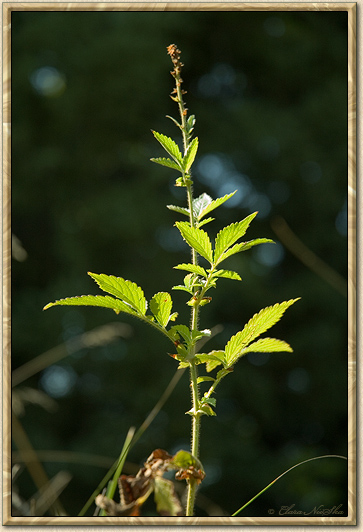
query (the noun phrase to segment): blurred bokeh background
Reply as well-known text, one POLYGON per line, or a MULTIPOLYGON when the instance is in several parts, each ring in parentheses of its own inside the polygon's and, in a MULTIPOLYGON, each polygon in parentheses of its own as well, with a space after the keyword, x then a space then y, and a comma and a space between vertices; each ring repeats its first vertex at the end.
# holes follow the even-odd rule
MULTIPOLYGON (((101 293, 86 271, 111 274, 132 280, 142 287, 147 298, 180 282, 184 274, 172 267, 188 260, 189 250, 172 224, 181 217, 165 208, 167 204, 185 205, 184 190, 174 187, 175 172, 148 161, 164 154, 150 132, 151 128, 179 140, 178 130, 165 115, 177 116, 177 107, 168 96, 174 86, 166 46, 175 42, 182 51, 187 107, 195 115, 200 147, 194 169, 195 197, 205 191, 215 198, 237 189, 236 196, 215 212, 216 220, 206 228, 214 236, 220 228, 259 210, 246 238, 267 237, 277 241, 230 258, 225 266, 240 272, 242 283, 222 279, 210 305, 203 309, 201 328, 224 325, 204 349, 219 349, 260 308, 291 298, 302 297, 270 332, 293 345, 294 354, 252 355, 243 358, 217 391, 217 418, 203 418, 200 452, 207 475, 200 491, 197 515, 230 515, 283 471, 302 460, 327 453, 347 455, 347 12, 12 12, 12 338, 14 463, 19 466, 13 488, 18 497, 15 514, 29 511, 29 503, 45 479, 60 479, 60 502, 68 516, 77 514, 119 454, 129 426, 140 426, 176 372, 176 362, 167 355, 171 344, 151 328, 105 309, 61 307, 42 312, 44 304, 67 296, 101 293)), ((241 516, 268 516, 268 510, 291 505, 308 512, 321 505, 347 512, 346 462, 332 459, 313 462, 292 471, 246 509, 241 516)), ((156 447, 172 453, 189 446, 190 419, 188 379, 185 373, 158 416, 128 456, 128 471, 133 472, 156 447)), ((186 293, 173 291, 174 309, 179 312, 178 324, 189 321, 186 293)), ((145 515, 153 515, 153 504, 145 506, 145 515)), ((50 516, 54 507, 43 511, 50 516)))

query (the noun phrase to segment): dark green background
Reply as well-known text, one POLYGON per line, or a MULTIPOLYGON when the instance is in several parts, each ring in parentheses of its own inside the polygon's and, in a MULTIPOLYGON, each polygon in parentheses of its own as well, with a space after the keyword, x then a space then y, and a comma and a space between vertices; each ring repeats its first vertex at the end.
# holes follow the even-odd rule
MULTIPOLYGON (((13 370, 56 345, 102 324, 119 320, 132 326, 132 337, 98 348, 80 351, 19 385, 33 387, 54 395, 51 377, 64 377, 69 392, 55 398, 59 408, 51 413, 36 405, 27 404, 21 421, 35 449, 92 453, 116 459, 130 425, 139 427, 175 373, 176 362, 167 355, 171 344, 151 328, 105 309, 60 307, 42 313, 44 304, 63 297, 100 292, 86 271, 119 275, 142 286, 147 298, 180 283, 184 274, 171 268, 180 262, 187 262, 190 254, 172 223, 181 218, 164 207, 170 203, 185 205, 184 191, 173 186, 176 173, 148 161, 164 154, 149 130, 153 129, 179 140, 177 128, 164 115, 178 116, 176 106, 168 96, 174 86, 166 46, 175 42, 182 51, 187 107, 197 118, 195 132, 201 144, 194 169, 195 197, 205 191, 214 197, 239 189, 238 201, 216 210, 216 220, 206 228, 214 236, 223 225, 240 220, 255 210, 260 212, 246 236, 276 238, 270 223, 276 215, 282 216, 307 247, 345 278, 347 274, 346 202, 347 183, 347 12, 264 12, 12 12, 12 230, 27 252, 26 260, 12 260, 12 324, 13 370)), ((243 358, 217 391, 217 418, 203 418, 200 452, 207 475, 200 492, 230 515, 282 472, 299 461, 322 454, 347 454, 347 299, 279 244, 275 256, 270 246, 260 246, 230 259, 224 265, 241 273, 243 282, 220 280, 211 305, 202 310, 201 328, 223 324, 224 330, 207 345, 209 349, 220 348, 261 308, 290 298, 301 297, 270 333, 292 344, 294 354, 255 355, 243 358)), ((313 462, 292 471, 240 515, 269 516, 268 510, 292 504, 308 513, 316 506, 347 505, 346 462, 331 459, 313 462)), ((127 458, 139 466, 155 447, 172 452, 189 447, 189 387, 186 373, 158 417, 127 458)), ((46 462, 45 467, 49 477, 66 468, 74 477, 60 498, 69 515, 76 515, 106 472, 105 467, 63 462, 46 462)), ((21 496, 27 500, 37 490, 25 470, 16 482, 21 496)), ((189 321, 189 308, 184 305, 187 293, 171 292, 181 323, 189 321)), ((205 509, 197 507, 197 515, 207 515, 205 509)), ((153 516, 151 503, 144 512, 153 516)))

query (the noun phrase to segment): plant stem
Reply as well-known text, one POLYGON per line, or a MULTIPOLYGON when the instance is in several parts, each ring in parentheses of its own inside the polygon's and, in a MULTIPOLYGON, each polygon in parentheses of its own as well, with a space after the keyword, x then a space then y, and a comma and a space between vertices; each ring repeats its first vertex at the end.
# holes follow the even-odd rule
MULTIPOLYGON (((194 359, 195 353, 195 344, 190 349, 189 355, 190 363, 190 385, 192 393, 192 408, 190 412, 192 417, 191 440, 191 454, 198 459, 199 451, 200 424, 201 418, 199 392, 197 378, 198 380, 198 373, 194 359)), ((175 80, 176 85, 172 97, 178 104, 181 121, 181 129, 183 137, 184 157, 188 151, 189 145, 190 135, 187 128, 187 110, 183 101, 183 91, 181 87, 182 82, 181 71, 183 65, 180 60, 180 52, 174 43, 168 47, 168 52, 174 65, 174 69, 171 73, 175 80)), ((193 196, 191 176, 183 171, 183 181, 186 185, 187 193, 187 199, 190 216, 190 223, 191 227, 196 227, 196 223, 193 210, 193 196)), ((188 481, 188 490, 186 512, 186 516, 192 516, 194 511, 194 506, 197 484, 196 479, 190 478, 188 481)), ((197 330, 198 326, 200 300, 196 302, 191 311, 191 331, 197 330)), ((199 264, 196 251, 192 248, 192 263, 195 265, 199 264)))

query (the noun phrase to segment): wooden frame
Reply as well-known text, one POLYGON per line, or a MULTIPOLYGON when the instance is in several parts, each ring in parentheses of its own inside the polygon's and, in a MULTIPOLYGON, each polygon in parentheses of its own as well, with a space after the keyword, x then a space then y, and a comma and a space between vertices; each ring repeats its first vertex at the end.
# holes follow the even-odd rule
POLYGON ((3 308, 3 441, 3 524, 16 526, 25 525, 37 526, 42 525, 100 526, 109 525, 209 525, 213 526, 236 525, 284 526, 307 525, 352 525, 356 523, 356 329, 356 138, 356 3, 336 3, 332 2, 316 3, 295 2, 287 3, 254 2, 250 3, 226 2, 211 3, 205 2, 182 3, 178 2, 105 3, 89 2, 66 3, 60 2, 4 2, 3 8, 3 188, 3 308), (126 10, 143 11, 167 11, 190 10, 213 11, 233 10, 260 11, 304 11, 339 10, 348 12, 349 58, 348 92, 349 96, 348 120, 349 128, 348 151, 349 162, 348 175, 349 278, 348 283, 349 297, 348 302, 349 336, 348 354, 349 388, 349 506, 348 517, 330 517, 308 518, 301 517, 265 518, 224 517, 218 518, 124 518, 106 517, 101 520, 89 517, 83 518, 11 517, 11 449, 10 442, 11 420, 10 327, 10 258, 11 252, 10 219, 11 212, 10 199, 10 176, 11 172, 10 149, 10 104, 11 100, 10 85, 11 59, 10 20, 12 12, 25 10, 50 11, 54 10, 103 11, 122 11, 126 10))

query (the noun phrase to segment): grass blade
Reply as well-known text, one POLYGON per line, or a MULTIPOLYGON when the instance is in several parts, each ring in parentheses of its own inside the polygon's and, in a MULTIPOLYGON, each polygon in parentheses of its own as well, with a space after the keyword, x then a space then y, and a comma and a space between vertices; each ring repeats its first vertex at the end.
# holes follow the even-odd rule
POLYGON ((286 474, 297 467, 308 462, 309 462, 320 459, 327 458, 336 458, 348 460, 346 459, 348 458, 340 455, 324 455, 322 456, 314 457, 303 461, 295 465, 288 469, 276 478, 262 490, 239 509, 236 512, 232 514, 232 518, 236 516, 244 509, 255 500, 268 489, 278 480, 284 476, 286 474))

